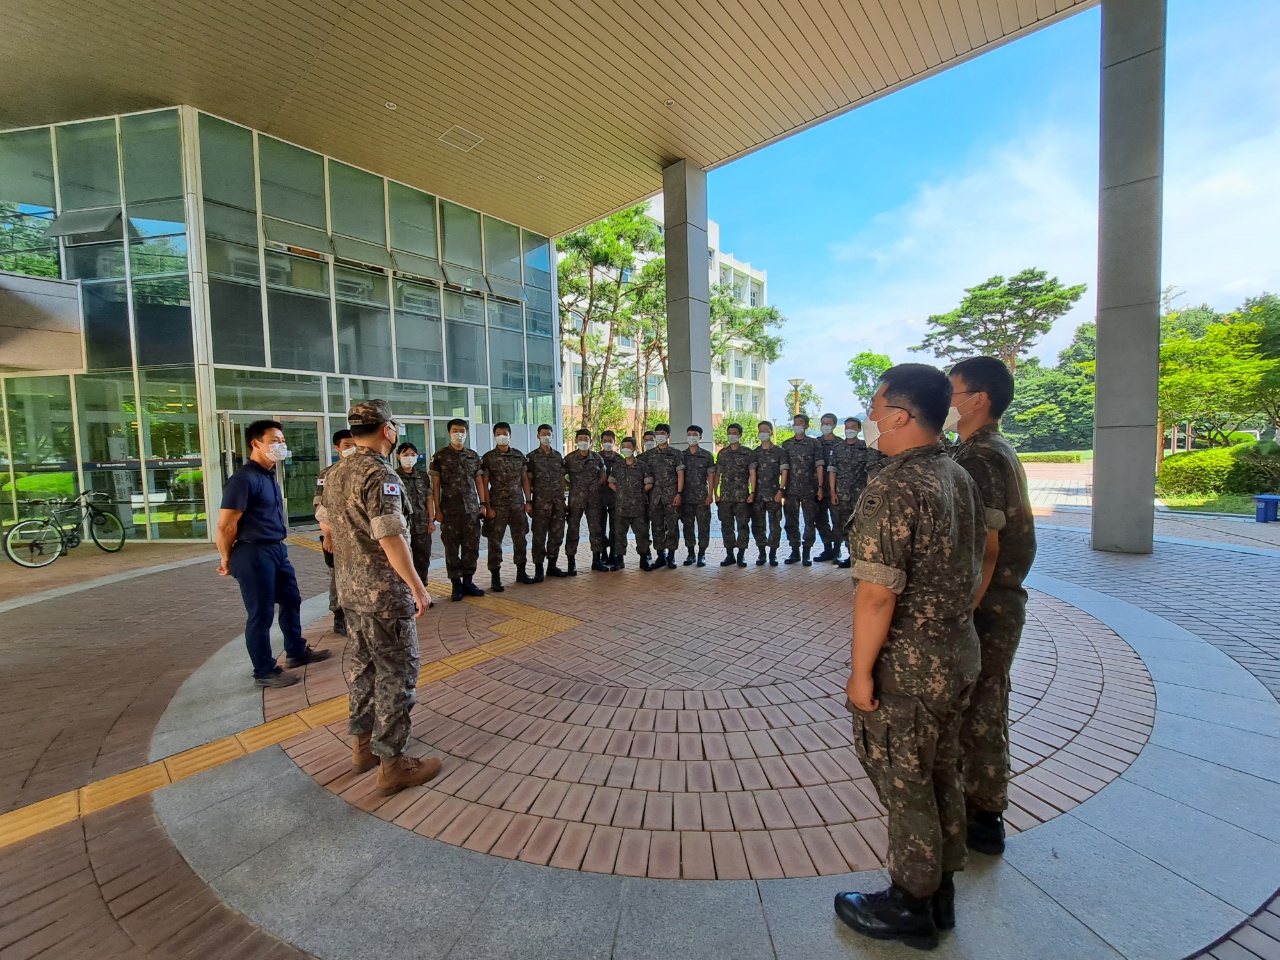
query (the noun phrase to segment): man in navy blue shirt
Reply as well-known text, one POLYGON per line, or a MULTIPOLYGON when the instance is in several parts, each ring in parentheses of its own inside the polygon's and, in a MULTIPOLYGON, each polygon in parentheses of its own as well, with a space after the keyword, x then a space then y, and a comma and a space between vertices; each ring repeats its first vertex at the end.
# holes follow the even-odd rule
POLYGON ((282 496, 274 466, 287 458, 288 452, 280 422, 261 419, 250 424, 245 433, 250 447, 249 460, 225 483, 215 539, 221 558, 217 574, 237 579, 247 613, 245 636, 256 684, 266 687, 286 687, 301 679, 280 669, 272 652, 270 632, 277 604, 280 608, 279 623, 284 636, 287 667, 294 668, 330 658, 330 651, 307 648, 301 632, 299 587, 283 541, 287 534, 282 496))

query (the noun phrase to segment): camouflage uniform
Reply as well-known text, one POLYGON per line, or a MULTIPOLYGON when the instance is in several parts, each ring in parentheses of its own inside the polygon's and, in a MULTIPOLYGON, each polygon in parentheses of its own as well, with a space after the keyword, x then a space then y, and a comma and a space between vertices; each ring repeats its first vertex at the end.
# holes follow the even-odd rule
MULTIPOLYGON (((828 552, 832 552, 837 541, 836 510, 830 503, 829 486, 824 477, 824 484, 822 488, 822 499, 816 503, 816 523, 817 535, 828 552)), ((834 433, 816 438, 821 446, 824 468, 830 467, 838 447, 846 444, 843 436, 837 437, 834 433)))
POLYGON ((487 535, 487 568, 494 573, 500 571, 502 560, 502 542, 505 531, 510 528, 513 560, 518 569, 527 565, 526 545, 528 530, 523 482, 525 470, 525 455, 516 448, 509 446, 493 448, 481 458, 482 473, 489 484, 489 505, 496 515, 483 521, 482 526, 487 535))
MULTIPOLYGON (((402 506, 400 482, 387 462, 369 447, 358 447, 356 453, 339 461, 328 471, 322 501, 333 542, 338 599, 346 613, 352 648, 346 670, 350 707, 349 732, 357 736, 371 736, 371 749, 380 758, 391 759, 401 755, 410 733, 410 711, 414 704, 419 662, 414 599, 410 588, 392 566, 378 540, 397 535, 409 539, 402 506)), ((359 424, 377 415, 386 403, 370 401, 353 408, 352 417, 360 416, 359 424)))
POLYGON ((818 503, 816 496, 818 488, 817 470, 824 465, 822 444, 816 439, 806 435, 789 437, 782 445, 790 460, 790 467, 785 495, 786 538, 794 551, 801 543, 800 516, 804 517, 803 545, 806 549, 812 547, 815 540, 818 503))
POLYGON ((591 492, 596 501, 595 505, 601 530, 603 549, 611 550, 616 539, 618 519, 616 494, 607 481, 613 470, 622 463, 623 458, 620 453, 615 451, 606 453, 601 451, 600 456, 605 465, 606 475, 606 482, 591 492))
POLYGON ((703 554, 709 545, 710 533, 711 505, 707 504, 710 474, 715 471, 715 456, 700 444, 696 451, 685 450, 681 454, 684 466, 684 487, 680 512, 686 548, 692 553, 703 554))
POLYGON ((868 450, 864 441, 859 439, 852 442, 843 441, 836 447, 826 463, 827 472, 834 475, 838 503, 834 507, 835 525, 833 540, 842 541, 848 537, 850 523, 859 498, 867 482, 868 450))
POLYGON ((472 578, 475 573, 478 561, 480 528, 479 517, 479 497, 474 480, 481 472, 481 457, 473 450, 465 448, 458 449, 449 444, 437 451, 430 464, 430 471, 439 481, 438 493, 439 507, 443 520, 440 525, 441 537, 445 552, 446 570, 450 580, 472 578))
POLYGON ((566 507, 564 494, 565 478, 564 458, 551 448, 540 446, 526 456, 527 469, 530 477, 533 503, 532 534, 533 538, 532 555, 535 564, 541 565, 547 557, 555 557, 559 552, 564 535, 566 507))
POLYGON ((981 672, 964 717, 962 739, 966 793, 971 805, 988 812, 1001 812, 1008 806, 1009 752, 1008 727, 1011 666, 1024 628, 1027 597, 1023 582, 1036 556, 1034 522, 1024 469, 1011 446, 994 425, 980 428, 952 452, 955 459, 973 478, 982 500, 987 528, 998 532, 999 546, 993 578, 973 617, 981 648, 981 672))
POLYGON ((425 584, 427 579, 432 550, 432 534, 430 528, 433 518, 430 508, 432 482, 428 471, 416 467, 407 472, 398 467, 395 472, 401 483, 404 503, 407 508, 410 539, 414 568, 425 584))
POLYGON ((752 510, 752 533, 758 548, 776 550, 780 545, 783 505, 774 499, 781 488, 781 472, 789 470, 790 461, 787 451, 779 445, 772 444, 767 450, 762 446, 753 451, 753 461, 756 468, 756 487, 752 510))
POLYGON ((564 456, 563 461, 569 484, 564 544, 566 556, 572 557, 578 548, 582 517, 586 514, 590 549, 596 554, 605 547, 600 526, 598 487, 607 469, 600 455, 592 450, 582 454, 576 450, 564 456), (593 503, 597 509, 592 509, 593 503))
POLYGON ((684 471, 683 453, 668 445, 664 447, 657 447, 639 456, 653 485, 648 496, 652 546, 659 551, 674 551, 679 545, 679 524, 680 508, 673 503, 679 488, 678 475, 684 471))
POLYGON ((736 451, 730 446, 723 447, 719 452, 716 465, 720 490, 718 512, 725 549, 729 551, 747 548, 749 539, 748 526, 753 505, 747 502, 751 492, 751 471, 755 461, 755 452, 741 443, 736 451))
POLYGON ((624 458, 610 470, 609 484, 616 496, 618 518, 614 529, 613 550, 616 557, 620 559, 625 558, 628 530, 634 532, 638 554, 643 558, 649 555, 650 545, 645 514, 647 496, 644 485, 652 480, 647 474, 647 464, 637 457, 628 462, 624 458))
POLYGON ((882 584, 898 596, 887 637, 872 671, 879 707, 869 714, 853 709, 854 748, 888 812, 889 870, 893 881, 917 897, 928 897, 938 889, 942 873, 963 869, 966 855, 966 814, 960 755, 961 718, 979 671, 979 649, 971 611, 980 582, 985 529, 981 499, 971 478, 935 444, 911 449, 887 459, 878 476, 869 482, 857 508, 849 541, 854 581, 882 584))
MULTIPOLYGON (((324 543, 326 564, 330 567, 329 600, 329 611, 334 614, 335 631, 342 632, 337 628, 345 623, 338 600, 332 552, 332 543, 324 543)), ((313 498, 313 507, 316 513, 318 522, 323 517, 322 504, 327 475, 337 463, 333 463, 321 470, 317 477, 315 494, 313 498)))

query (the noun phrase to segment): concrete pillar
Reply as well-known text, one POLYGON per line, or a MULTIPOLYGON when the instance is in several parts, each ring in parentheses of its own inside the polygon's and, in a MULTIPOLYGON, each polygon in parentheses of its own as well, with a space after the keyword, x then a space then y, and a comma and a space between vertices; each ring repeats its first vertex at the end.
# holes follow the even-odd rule
POLYGON ((1101 47, 1100 168, 1096 381, 1092 545, 1095 550, 1129 553, 1150 553, 1153 547, 1155 442, 1159 345, 1166 0, 1103 0, 1101 47))
POLYGON ((706 172, 683 159, 664 169, 664 221, 667 288, 667 319, 669 378, 667 383, 674 444, 689 424, 699 424, 708 438, 712 430, 712 399, 706 184, 706 172))

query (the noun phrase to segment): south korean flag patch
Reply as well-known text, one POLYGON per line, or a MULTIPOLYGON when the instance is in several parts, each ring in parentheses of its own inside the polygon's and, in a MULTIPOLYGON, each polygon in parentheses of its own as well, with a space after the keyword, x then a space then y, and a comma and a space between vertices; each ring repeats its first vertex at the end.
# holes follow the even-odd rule
POLYGON ((401 496, 401 489, 399 483, 387 482, 382 485, 384 495, 389 496, 401 496))

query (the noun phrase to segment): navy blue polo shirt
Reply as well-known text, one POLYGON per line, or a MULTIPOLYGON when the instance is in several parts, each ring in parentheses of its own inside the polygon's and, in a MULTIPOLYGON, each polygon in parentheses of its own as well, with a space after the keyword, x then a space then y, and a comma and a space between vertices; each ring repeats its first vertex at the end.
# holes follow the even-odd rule
POLYGON ((268 470, 253 460, 249 460, 228 480, 223 489, 222 508, 241 512, 237 533, 237 541, 261 543, 275 543, 284 540, 287 535, 283 514, 283 501, 279 485, 276 480, 274 467, 268 470))

